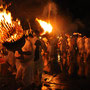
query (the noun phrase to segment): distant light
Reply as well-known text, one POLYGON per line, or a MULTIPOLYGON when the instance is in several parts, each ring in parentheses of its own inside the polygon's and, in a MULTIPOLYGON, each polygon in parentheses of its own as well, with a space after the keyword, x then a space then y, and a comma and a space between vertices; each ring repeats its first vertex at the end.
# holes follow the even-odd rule
POLYGON ((42 37, 39 37, 40 40, 42 37))
POLYGON ((58 62, 60 62, 60 54, 58 54, 58 62))

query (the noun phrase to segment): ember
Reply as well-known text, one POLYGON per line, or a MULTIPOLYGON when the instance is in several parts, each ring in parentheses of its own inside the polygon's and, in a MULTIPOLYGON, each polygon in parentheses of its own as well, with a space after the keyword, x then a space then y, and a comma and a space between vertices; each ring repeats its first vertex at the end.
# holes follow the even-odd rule
POLYGON ((48 32, 48 33, 52 32, 53 27, 52 26, 48 21, 48 23, 44 21, 37 18, 36 17, 36 21, 38 21, 38 22, 43 29, 45 31, 40 35, 42 35, 48 32))
POLYGON ((23 30, 21 26, 20 25, 20 21, 18 19, 15 21, 14 22, 11 16, 11 13, 5 9, 2 7, 4 6, 0 7, 0 9, 2 9, 0 12, 0 42, 2 43, 7 42, 11 42, 16 41, 22 37, 23 35, 23 30))

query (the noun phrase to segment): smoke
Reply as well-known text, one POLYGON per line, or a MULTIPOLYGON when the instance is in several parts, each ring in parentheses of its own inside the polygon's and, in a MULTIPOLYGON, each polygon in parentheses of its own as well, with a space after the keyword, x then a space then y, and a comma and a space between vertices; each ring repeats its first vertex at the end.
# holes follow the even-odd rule
MULTIPOLYGON (((15 6, 12 8, 11 6, 11 10, 13 10, 13 11, 16 16, 16 17, 23 18, 23 17, 29 21, 30 21, 31 27, 33 29, 38 29, 36 25, 37 25, 35 22, 35 18, 38 17, 40 19, 46 20, 50 20, 51 25, 52 23, 53 29, 53 33, 56 34, 67 33, 71 33, 75 32, 79 29, 81 29, 85 27, 85 25, 78 19, 72 20, 72 16, 69 14, 63 14, 62 11, 61 12, 59 8, 58 10, 58 6, 53 2, 52 2, 49 0, 15 0, 15 1, 13 0, 13 3, 11 3, 15 6), (13 9, 14 7, 14 11, 13 9)), ((59 7, 60 8, 60 5, 59 7)))
POLYGON ((47 3, 49 0, 17 0, 13 3, 15 4, 16 13, 18 17, 23 16, 30 19, 34 17, 36 17, 40 15, 41 15, 42 12, 44 7, 47 3))
POLYGON ((58 34, 65 33, 72 34, 73 32, 77 32, 78 29, 81 29, 85 27, 83 23, 78 19, 75 19, 73 22, 72 17, 68 16, 66 16, 62 15, 64 16, 60 15, 62 16, 58 15, 57 16, 54 21, 53 19, 52 22, 52 23, 54 27, 53 32, 54 33, 58 35, 58 34))
POLYGON ((62 33, 69 33, 70 34, 74 32, 77 32, 78 29, 81 29, 85 27, 86 26, 82 23, 83 22, 78 19, 73 20, 72 18, 73 17, 69 15, 71 14, 62 14, 62 12, 60 12, 57 6, 54 2, 50 2, 44 7, 43 11, 41 19, 42 18, 46 20, 49 19, 51 24, 52 24, 53 28, 52 34, 53 33, 57 35, 61 34, 62 33))
POLYGON ((50 19, 50 18, 55 17, 56 17, 57 13, 57 7, 55 3, 53 2, 49 2, 44 8, 43 10, 42 17, 50 19))

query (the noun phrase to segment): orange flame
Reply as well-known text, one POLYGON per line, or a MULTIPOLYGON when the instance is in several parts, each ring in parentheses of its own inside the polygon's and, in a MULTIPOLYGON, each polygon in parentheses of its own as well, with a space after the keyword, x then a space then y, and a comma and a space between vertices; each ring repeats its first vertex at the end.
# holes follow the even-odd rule
POLYGON ((8 42, 15 41, 21 38, 23 34, 23 30, 21 26, 20 27, 20 22, 17 18, 16 21, 13 21, 12 16, 11 18, 11 13, 2 7, 1 6, 2 10, 1 12, 0 10, 0 41, 1 43, 8 42))
POLYGON ((73 35, 80 35, 81 36, 83 34, 79 33, 75 33, 74 31, 73 35))
POLYGON ((52 26, 51 24, 44 21, 37 18, 36 17, 36 21, 38 21, 38 22, 43 29, 45 31, 40 35, 42 35, 48 32, 48 33, 52 32, 53 27, 52 26))
POLYGON ((4 21, 10 24, 11 23, 12 25, 12 20, 11 13, 7 12, 5 11, 7 10, 2 10, 4 11, 0 12, 0 22, 4 20, 6 20, 4 21))

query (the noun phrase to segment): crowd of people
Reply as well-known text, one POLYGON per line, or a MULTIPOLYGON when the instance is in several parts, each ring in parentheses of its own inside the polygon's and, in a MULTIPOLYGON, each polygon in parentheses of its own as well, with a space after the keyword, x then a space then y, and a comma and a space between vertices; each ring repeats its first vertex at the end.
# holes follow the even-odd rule
POLYGON ((30 34, 27 36, 24 37, 26 38, 20 39, 23 41, 19 41, 17 46, 15 43, 15 46, 11 46, 9 49, 8 46, 7 46, 0 44, 0 59, 3 58, 4 63, 3 61, 2 65, 3 63, 8 65, 8 67, 5 66, 5 70, 4 68, 0 68, 2 69, 1 72, 2 75, 6 75, 8 70, 11 72, 13 73, 11 74, 15 74, 15 78, 18 85, 19 90, 35 90, 32 88, 36 88, 35 87, 39 89, 37 90, 41 90, 40 89, 42 85, 42 82, 41 81, 42 75, 44 64, 43 58, 42 57, 47 50, 46 46, 43 40, 41 39, 39 39, 39 35, 34 34, 30 34), (21 44, 20 46, 21 42, 24 43, 23 46, 21 44), (24 39, 26 40, 23 40, 24 39))
POLYGON ((90 56, 90 38, 85 37, 87 36, 82 36, 81 34, 77 33, 73 33, 73 34, 71 37, 69 34, 61 35, 58 40, 58 55, 61 68, 61 70, 67 72, 69 75, 74 76, 72 75, 84 76, 86 77, 90 75, 89 69, 89 65, 90 61, 89 62, 90 56))
POLYGON ((27 37, 23 38, 24 43, 22 47, 21 42, 21 41, 14 47, 13 48, 15 49, 8 50, 4 45, 0 44, 0 59, 3 58, 3 59, 8 66, 2 70, 0 72, 4 75, 6 75, 8 69, 13 75, 15 72, 15 78, 18 85, 19 90, 31 90, 31 87, 33 87, 32 90, 34 90, 33 88, 37 87, 38 89, 39 90, 41 89, 42 83, 42 75, 44 66, 48 64, 50 62, 48 61, 57 60, 60 65, 61 71, 66 73, 71 76, 75 75, 84 76, 88 77, 90 73, 89 71, 90 47, 90 38, 85 37, 87 36, 82 37, 81 35, 74 35, 70 36, 69 34, 63 34, 57 37, 58 36, 52 36, 48 38, 44 37, 39 37, 41 36, 34 34, 36 33, 31 33, 33 34, 29 34, 27 37), (21 48, 18 48, 19 47, 21 48))

